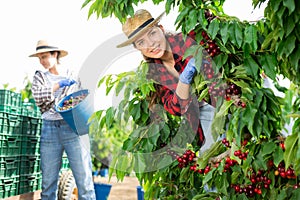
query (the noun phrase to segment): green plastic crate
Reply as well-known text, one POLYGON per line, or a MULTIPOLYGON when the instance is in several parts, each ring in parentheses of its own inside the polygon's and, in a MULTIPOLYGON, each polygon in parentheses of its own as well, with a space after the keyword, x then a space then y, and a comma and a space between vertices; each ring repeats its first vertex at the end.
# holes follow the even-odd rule
POLYGON ((40 173, 41 171, 40 166, 41 164, 40 155, 21 155, 20 164, 20 175, 29 174, 40 173))
POLYGON ((69 161, 67 157, 68 156, 63 156, 62 159, 62 164, 61 169, 63 170, 70 169, 69 161))
POLYGON ((7 134, 21 134, 22 119, 20 115, 13 114, 9 113, 6 113, 0 112, 0 133, 7 134))
POLYGON ((14 177, 4 178, 0 178, 0 199, 8 198, 9 197, 19 195, 19 176, 12 176, 14 177))
POLYGON ((32 174, 28 174, 20 175, 19 192, 19 194, 25 194, 23 193, 33 192, 37 190, 40 190, 41 188, 42 181, 42 177, 41 173, 36 173, 32 174))
POLYGON ((9 90, 1 89, 0 90, 0 105, 10 106, 17 107, 21 107, 22 97, 21 93, 14 92, 9 90))
POLYGON ((18 155, 14 155, 16 156, 0 156, 0 178, 6 178, 14 176, 18 176, 20 168, 19 169, 20 163, 20 156, 18 155))
POLYGON ((36 118, 40 119, 41 118, 41 114, 40 110, 36 105, 35 103, 31 102, 23 102, 22 105, 21 112, 22 116, 25 116, 29 117, 36 118))
POLYGON ((22 117, 22 134, 28 135, 39 136, 40 136, 41 132, 42 123, 42 119, 34 118, 24 116, 26 117, 22 117))
POLYGON ((21 107, 10 106, 4 105, 0 105, 0 112, 12 114, 19 115, 21 114, 21 107))
POLYGON ((21 153, 22 135, 16 135, 0 134, 0 156, 9 156, 18 155, 21 153))
POLYGON ((21 151, 21 155, 39 155, 40 153, 40 137, 33 135, 24 135, 23 133, 22 138, 21 151))

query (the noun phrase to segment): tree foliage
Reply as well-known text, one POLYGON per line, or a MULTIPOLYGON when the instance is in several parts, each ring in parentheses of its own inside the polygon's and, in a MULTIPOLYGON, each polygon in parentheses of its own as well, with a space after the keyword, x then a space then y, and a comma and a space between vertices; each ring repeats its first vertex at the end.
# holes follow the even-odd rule
MULTIPOLYGON (((113 89, 118 92, 124 91, 124 97, 118 107, 99 112, 104 113, 94 117, 99 121, 99 129, 121 128, 126 126, 129 132, 128 137, 123 141, 122 150, 115 155, 111 167, 119 179, 123 178, 129 172, 134 171, 145 189, 145 198, 151 199, 298 199, 300 194, 298 176, 300 172, 299 107, 299 58, 300 52, 299 43, 300 39, 299 30, 300 6, 297 0, 268 0, 264 18, 255 22, 241 21, 225 14, 222 8, 225 0, 212 1, 206 0, 152 0, 154 4, 164 3, 166 11, 177 8, 179 12, 175 23, 176 27, 186 35, 192 30, 195 30, 198 44, 187 50, 186 55, 194 55, 199 73, 194 79, 192 92, 198 95, 199 100, 212 98, 216 106, 216 113, 213 125, 213 133, 216 139, 226 131, 226 138, 218 142, 206 152, 200 154, 195 135, 191 134, 184 117, 175 117, 160 109, 154 114, 149 111, 147 97, 154 89, 153 82, 146 80, 147 64, 142 62, 137 71, 123 73, 116 76, 109 75, 103 78, 98 85, 106 84, 108 94, 113 89), (285 95, 284 99, 276 96, 272 90, 263 87, 262 73, 266 74, 285 95), (231 84, 238 90, 239 102, 237 106, 233 96, 224 99, 224 93, 231 84), (282 75, 291 81, 290 88, 280 87, 277 82, 277 75, 282 75), (211 59, 213 74, 200 67, 203 57, 211 59), (285 124, 289 123, 292 118, 295 122, 291 133, 287 137, 283 133, 285 124), (204 188, 208 186, 216 189, 209 192, 204 188), (112 126, 115 124, 122 124, 122 126, 112 126), (212 50, 218 48, 217 53, 212 50), (216 158, 212 163, 211 158, 216 158)), ((88 16, 94 14, 102 18, 114 15, 123 23, 128 15, 134 14, 134 6, 145 1, 129 0, 85 0, 83 7, 90 5, 88 16)), ((266 0, 252 0, 254 7, 260 6, 266 0)))

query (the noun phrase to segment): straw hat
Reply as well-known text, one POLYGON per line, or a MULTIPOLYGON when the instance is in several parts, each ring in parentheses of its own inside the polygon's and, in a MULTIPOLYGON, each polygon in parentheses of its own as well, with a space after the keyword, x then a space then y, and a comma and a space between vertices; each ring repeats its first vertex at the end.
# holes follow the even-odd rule
POLYGON ((127 18, 126 22, 123 24, 122 29, 124 33, 128 38, 126 41, 116 46, 119 48, 122 47, 127 46, 133 43, 136 39, 147 31, 149 27, 151 27, 159 22, 162 17, 165 13, 166 12, 161 13, 155 20, 152 16, 148 11, 144 9, 139 9, 141 10, 136 11, 133 17, 127 18))
POLYGON ((37 57, 38 54, 41 53, 53 51, 59 51, 60 53, 60 57, 64 57, 64 56, 68 55, 68 52, 59 48, 55 46, 49 45, 49 43, 45 40, 40 40, 37 42, 36 51, 34 54, 29 55, 29 57, 37 57))

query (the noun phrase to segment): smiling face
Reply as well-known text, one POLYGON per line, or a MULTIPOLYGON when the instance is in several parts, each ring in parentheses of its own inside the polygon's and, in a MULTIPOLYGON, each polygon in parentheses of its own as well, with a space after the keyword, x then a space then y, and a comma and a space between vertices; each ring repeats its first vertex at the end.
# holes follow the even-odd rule
POLYGON ((158 59, 163 57, 165 53, 168 48, 168 44, 162 27, 160 26, 155 26, 150 28, 147 32, 140 37, 134 42, 134 46, 139 50, 141 51, 143 55, 150 58, 154 58, 158 59))

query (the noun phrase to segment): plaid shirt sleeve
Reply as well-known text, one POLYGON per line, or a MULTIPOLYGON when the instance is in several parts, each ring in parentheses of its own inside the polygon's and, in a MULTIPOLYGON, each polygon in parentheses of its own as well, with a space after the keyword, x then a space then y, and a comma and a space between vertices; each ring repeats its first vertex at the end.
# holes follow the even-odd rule
POLYGON ((44 74, 40 71, 36 71, 36 72, 33 78, 32 86, 31 91, 37 106, 39 107, 42 113, 43 113, 53 107, 55 99, 53 94, 53 90, 52 86, 48 81, 44 74))
POLYGON ((187 112, 189 105, 191 102, 191 98, 185 99, 181 99, 176 93, 176 92, 174 93, 169 89, 165 87, 164 88, 164 94, 162 97, 162 102, 164 106, 165 110, 166 110, 171 114, 178 116, 180 116, 187 112))

